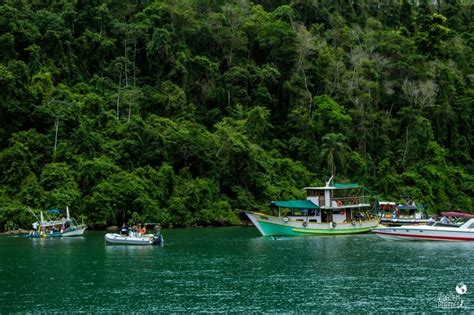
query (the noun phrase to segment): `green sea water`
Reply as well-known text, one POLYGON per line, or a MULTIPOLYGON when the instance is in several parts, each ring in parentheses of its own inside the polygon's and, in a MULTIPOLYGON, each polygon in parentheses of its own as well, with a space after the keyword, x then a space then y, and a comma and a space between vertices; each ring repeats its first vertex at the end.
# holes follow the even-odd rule
POLYGON ((280 238, 276 240, 260 236, 254 227, 233 227, 227 228, 177 229, 163 231, 165 242, 164 247, 105 245, 103 232, 88 232, 81 238, 47 239, 26 239, 8 236, 0 236, 0 314, 21 313, 128 313, 132 312, 149 313, 304 313, 331 312, 335 313, 398 312, 445 312, 460 307, 461 311, 470 312, 474 310, 474 243, 422 242, 393 242, 383 240, 372 234, 344 236, 280 238), (455 289, 460 282, 466 284, 467 292, 459 296, 455 289))

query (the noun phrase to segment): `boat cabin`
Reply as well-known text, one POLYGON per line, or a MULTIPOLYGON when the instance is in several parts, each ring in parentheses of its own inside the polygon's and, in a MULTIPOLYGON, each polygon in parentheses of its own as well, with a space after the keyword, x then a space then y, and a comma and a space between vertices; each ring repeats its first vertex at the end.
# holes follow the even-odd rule
POLYGON ((418 220, 427 219, 428 215, 424 206, 418 206, 410 197, 409 201, 403 204, 398 204, 394 202, 387 202, 383 201, 379 202, 379 209, 380 217, 384 219, 405 219, 418 220))
POLYGON ((305 187, 307 195, 305 200, 273 201, 271 206, 279 208, 278 217, 284 216, 296 221, 315 222, 334 222, 339 223, 363 220, 371 216, 368 212, 370 205, 368 201, 368 197, 364 195, 365 191, 363 187, 356 184, 331 184, 331 186, 329 181, 324 187, 305 187))

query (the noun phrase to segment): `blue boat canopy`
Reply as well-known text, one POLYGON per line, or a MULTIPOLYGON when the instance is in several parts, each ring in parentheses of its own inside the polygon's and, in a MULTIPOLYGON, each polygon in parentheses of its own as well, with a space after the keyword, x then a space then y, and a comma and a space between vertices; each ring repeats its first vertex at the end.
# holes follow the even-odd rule
POLYGON ((48 210, 48 213, 57 213, 55 214, 62 212, 60 210, 56 209, 55 209, 48 210))
POLYGON ((272 201, 271 205, 274 206, 281 208, 298 209, 319 209, 320 207, 309 200, 304 199, 306 200, 298 200, 278 201, 272 201))

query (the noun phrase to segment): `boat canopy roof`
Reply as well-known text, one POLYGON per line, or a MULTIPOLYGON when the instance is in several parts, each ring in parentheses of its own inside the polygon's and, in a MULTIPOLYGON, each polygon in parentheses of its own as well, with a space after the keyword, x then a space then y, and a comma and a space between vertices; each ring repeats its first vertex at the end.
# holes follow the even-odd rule
POLYGON ((381 201, 380 200, 379 205, 383 206, 386 205, 395 206, 396 204, 395 202, 381 201))
POLYGON ((44 226, 46 227, 51 226, 62 225, 66 223, 71 222, 71 220, 67 220, 66 219, 62 220, 50 221, 37 222, 40 226, 44 226))
POLYGON ((328 190, 343 189, 347 189, 364 188, 364 186, 360 186, 359 184, 355 183, 335 183, 329 186, 313 187, 306 187, 303 189, 308 190, 328 190))
POLYGON ((440 213, 444 216, 450 217, 454 217, 471 218, 474 218, 474 214, 470 214, 461 212, 451 211, 447 211, 449 212, 444 212, 440 213))
POLYGON ((320 207, 309 200, 304 199, 306 200, 298 200, 278 201, 272 201, 271 205, 274 206, 281 208, 298 209, 319 209, 320 207))
POLYGON ((342 189, 357 188, 361 188, 364 186, 361 186, 356 183, 334 183, 333 186, 337 189, 342 189))

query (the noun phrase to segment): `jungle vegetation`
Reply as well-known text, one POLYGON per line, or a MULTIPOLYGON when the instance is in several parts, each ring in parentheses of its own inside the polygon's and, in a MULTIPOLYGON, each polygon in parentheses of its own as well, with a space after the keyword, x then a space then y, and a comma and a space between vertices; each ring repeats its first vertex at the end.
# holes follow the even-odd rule
POLYGON ((0 230, 28 227, 33 219, 28 207, 36 211, 69 206, 74 215, 97 227, 131 221, 161 222, 166 226, 238 224, 243 217, 237 209, 266 209, 271 201, 304 197, 304 186, 323 184, 335 172, 337 180, 365 184, 385 200, 399 200, 400 195, 410 195, 434 212, 450 210, 474 211, 473 123, 474 91, 474 5, 468 0, 276 0, 272 1, 176 0, 1 0, 0 5, 0 230))

